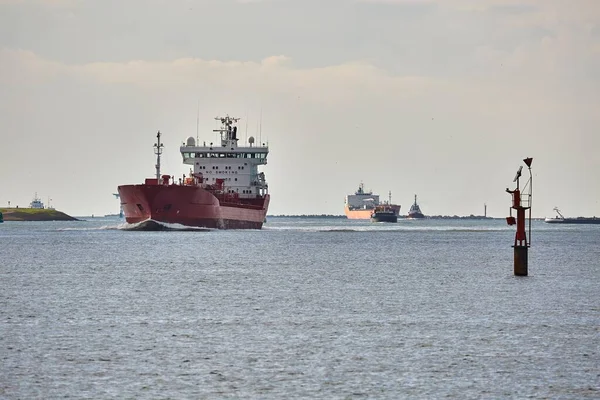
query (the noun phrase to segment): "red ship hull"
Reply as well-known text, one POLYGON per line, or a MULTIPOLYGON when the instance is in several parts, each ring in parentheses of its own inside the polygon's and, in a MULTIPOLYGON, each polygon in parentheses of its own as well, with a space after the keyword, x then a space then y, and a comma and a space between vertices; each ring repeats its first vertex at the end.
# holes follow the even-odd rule
POLYGON ((220 229, 261 229, 266 217, 270 198, 268 194, 263 197, 258 197, 249 199, 229 196, 221 194, 215 194, 198 186, 174 185, 139 184, 118 186, 118 190, 125 218, 128 223, 137 223, 149 220, 167 223, 173 223, 187 226, 220 229))

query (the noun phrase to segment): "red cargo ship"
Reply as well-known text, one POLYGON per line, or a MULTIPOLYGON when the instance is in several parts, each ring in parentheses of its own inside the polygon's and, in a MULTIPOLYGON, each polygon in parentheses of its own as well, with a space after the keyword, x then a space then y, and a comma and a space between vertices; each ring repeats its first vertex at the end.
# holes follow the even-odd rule
POLYGON ((214 118, 221 123, 221 128, 213 130, 221 134, 221 144, 217 146, 196 143, 193 137, 189 137, 186 142, 180 149, 184 164, 192 165, 189 175, 177 179, 173 176, 160 174, 160 158, 163 148, 160 139, 161 133, 157 132, 157 142, 154 147, 157 158, 155 178, 147 178, 144 184, 124 185, 117 187, 125 219, 129 223, 137 223, 150 220, 162 223, 170 223, 193 227, 224 229, 260 229, 265 221, 270 198, 264 172, 258 172, 258 166, 267 164, 268 145, 254 146, 254 137, 248 137, 248 146, 238 147, 237 126, 238 118, 226 116, 214 118))

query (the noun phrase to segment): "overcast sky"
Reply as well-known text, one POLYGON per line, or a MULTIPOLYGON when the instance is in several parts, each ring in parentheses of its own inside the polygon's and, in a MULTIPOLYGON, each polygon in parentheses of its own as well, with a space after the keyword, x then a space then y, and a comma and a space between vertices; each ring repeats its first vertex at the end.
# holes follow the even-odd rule
POLYGON ((417 193, 424 214, 482 214, 486 202, 489 216, 507 216, 511 196, 505 193, 524 157, 534 157, 534 216, 551 216, 556 205, 567 215, 600 215, 600 2, 595 0, 363 0, 101 0, 0 0, 0 205, 27 206, 36 191, 45 203, 50 196, 55 207, 72 215, 117 213, 119 204, 111 195, 119 184, 139 183, 154 174, 153 142, 160 128, 165 143, 163 172, 178 175, 189 169, 181 164, 179 145, 189 136, 196 136, 197 108, 200 104, 200 140, 213 141, 214 116, 224 113, 242 117, 241 132, 255 135, 262 108, 262 140, 270 143, 269 163, 264 169, 272 196, 269 214, 343 213, 345 195, 354 192, 361 181, 384 198, 389 190, 405 214, 417 193))

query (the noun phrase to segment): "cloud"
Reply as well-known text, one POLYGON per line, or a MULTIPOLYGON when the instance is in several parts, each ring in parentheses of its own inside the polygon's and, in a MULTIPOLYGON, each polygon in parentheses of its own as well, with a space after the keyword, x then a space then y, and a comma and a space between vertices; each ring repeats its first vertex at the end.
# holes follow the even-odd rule
POLYGON ((16 50, 4 48, 0 50, 0 85, 21 86, 30 86, 39 84, 55 78, 62 72, 66 72, 66 66, 60 63, 44 59, 35 55, 32 51, 22 50, 16 50))
POLYGON ((368 62, 352 62, 315 68, 300 68, 295 66, 293 60, 284 56, 270 56, 258 62, 209 60, 197 58, 182 58, 166 61, 137 60, 126 62, 100 62, 81 64, 67 64, 45 59, 27 51, 3 49, 0 53, 0 86, 16 90, 31 89, 64 82, 68 84, 123 88, 139 93, 147 93, 157 103, 176 97, 192 97, 198 93, 210 94, 218 102, 232 102, 238 109, 257 102, 273 104, 308 107, 314 110, 323 109, 342 113, 346 110, 362 110, 366 113, 398 110, 402 112, 469 118, 473 116, 501 121, 509 115, 516 120, 534 115, 546 117, 566 112, 593 111, 595 107, 600 107, 600 98, 597 93, 598 83, 581 76, 572 77, 565 82, 555 79, 569 77, 563 70, 571 68, 559 55, 571 51, 565 39, 544 39, 539 46, 526 45, 513 52, 499 51, 490 47, 479 47, 473 60, 490 69, 490 73, 460 78, 443 78, 427 76, 393 74, 368 62))
POLYGON ((61 7, 68 7, 73 6, 79 4, 82 0, 0 0, 0 5, 31 5, 38 6, 61 7))
POLYGON ((301 95, 317 102, 330 102, 334 100, 341 103, 352 101, 352 97, 347 97, 348 92, 361 89, 363 95, 375 95, 381 87, 394 88, 399 95, 415 95, 435 84, 433 80, 417 76, 398 77, 390 75, 383 70, 365 62, 356 62, 318 68, 299 69, 294 67, 291 59, 284 56, 270 56, 259 62, 206 60, 195 58, 183 58, 165 62, 155 62, 139 60, 120 63, 95 63, 68 65, 44 59, 29 51, 3 49, 0 53, 0 83, 7 85, 38 85, 65 76, 96 81, 105 84, 133 85, 156 90, 174 90, 201 84, 224 90, 235 90, 235 88, 244 88, 258 92, 270 92, 301 95))
MULTIPOLYGON (((195 58, 183 58, 165 62, 154 62, 141 60, 118 63, 95 63, 68 65, 45 59, 27 51, 3 50, 0 54, 2 84, 16 87, 33 87, 64 79, 108 85, 128 86, 155 93, 174 93, 199 91, 215 93, 254 93, 257 98, 279 98, 288 101, 298 98, 304 103, 340 110, 346 107, 357 107, 361 104, 369 104, 373 109, 388 108, 391 103, 411 108, 427 107, 463 113, 467 107, 470 111, 483 115, 500 115, 510 109, 519 110, 518 104, 529 102, 528 110, 548 109, 553 104, 537 97, 538 92, 529 93, 514 85, 508 86, 483 79, 467 81, 446 79, 423 76, 410 76, 394 75, 367 62, 355 62, 316 68, 295 68, 291 59, 284 56, 270 56, 259 62, 207 60, 195 58), (462 98, 463 102, 455 103, 454 98, 462 98), (432 96, 437 99, 427 105, 432 96), (507 97, 513 99, 510 103, 505 102, 507 97)), ((500 56, 492 51, 484 62, 491 62, 500 56)))
POLYGON ((356 2, 361 3, 380 3, 387 4, 408 5, 425 5, 434 4, 437 2, 434 0, 356 0, 356 2))
POLYGON ((311 68, 297 68, 291 58, 282 55, 267 57, 258 62, 207 60, 196 58, 180 58, 169 61, 134 60, 126 62, 97 62, 82 64, 65 64, 40 57, 29 51, 5 49, 0 51, 0 84, 15 87, 30 87, 66 78, 112 85, 134 86, 146 90, 170 92, 207 88, 219 92, 254 92, 259 97, 270 95, 301 97, 304 101, 341 107, 363 102, 378 104, 393 101, 413 101, 418 103, 428 96, 435 94, 440 101, 449 101, 448 109, 469 107, 475 112, 490 115, 498 115, 510 110, 518 113, 525 112, 516 105, 527 104, 528 109, 553 109, 560 104, 544 97, 555 92, 569 97, 569 88, 575 87, 579 102, 595 103, 599 100, 593 89, 598 88, 598 82, 587 79, 585 73, 592 74, 600 60, 597 47, 589 47, 585 44, 574 45, 571 38, 564 36, 544 37, 540 42, 525 43, 512 51, 502 51, 489 46, 480 46, 473 52, 473 62, 482 72, 465 77, 445 78, 421 75, 396 75, 365 61, 311 68), (451 103, 452 96, 460 96, 465 99, 465 104, 451 103), (579 57, 580 64, 573 63, 574 57, 579 57))
POLYGON ((600 9, 596 0, 576 0, 571 2, 559 0, 457 0, 448 2, 439 2, 439 4, 445 3, 447 7, 456 7, 463 10, 478 11, 515 18, 537 24, 543 24, 548 25, 564 23, 578 23, 591 22, 598 23, 600 18, 600 9))
POLYGON ((510 15, 514 15, 534 13, 534 12, 539 11, 538 7, 532 4, 514 3, 516 4, 498 4, 490 6, 488 10, 493 13, 498 13, 510 15))

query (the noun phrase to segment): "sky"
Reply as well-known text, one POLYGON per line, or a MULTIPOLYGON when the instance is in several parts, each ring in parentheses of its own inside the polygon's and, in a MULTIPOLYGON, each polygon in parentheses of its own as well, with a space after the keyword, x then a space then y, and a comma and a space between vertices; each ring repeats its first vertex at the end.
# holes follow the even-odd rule
POLYGON ((75 216, 118 212, 118 201, 112 196, 118 185, 139 183, 154 174, 153 144, 158 129, 164 140, 163 172, 178 176, 189 169, 182 164, 178 146, 189 136, 196 136, 198 118, 200 140, 214 141, 215 115, 226 114, 241 117, 240 128, 244 136, 254 135, 269 143, 270 152, 265 172, 271 196, 269 214, 343 214, 345 195, 355 192, 360 182, 386 199, 388 191, 406 214, 417 193, 422 211, 430 215, 482 215, 485 202, 489 216, 507 217, 511 198, 505 191, 525 157, 533 157, 533 216, 552 216, 555 205, 567 216, 600 216, 600 1, 592 0, 133 0, 0 0, 0 206, 27 206, 35 193, 58 209, 75 216))

